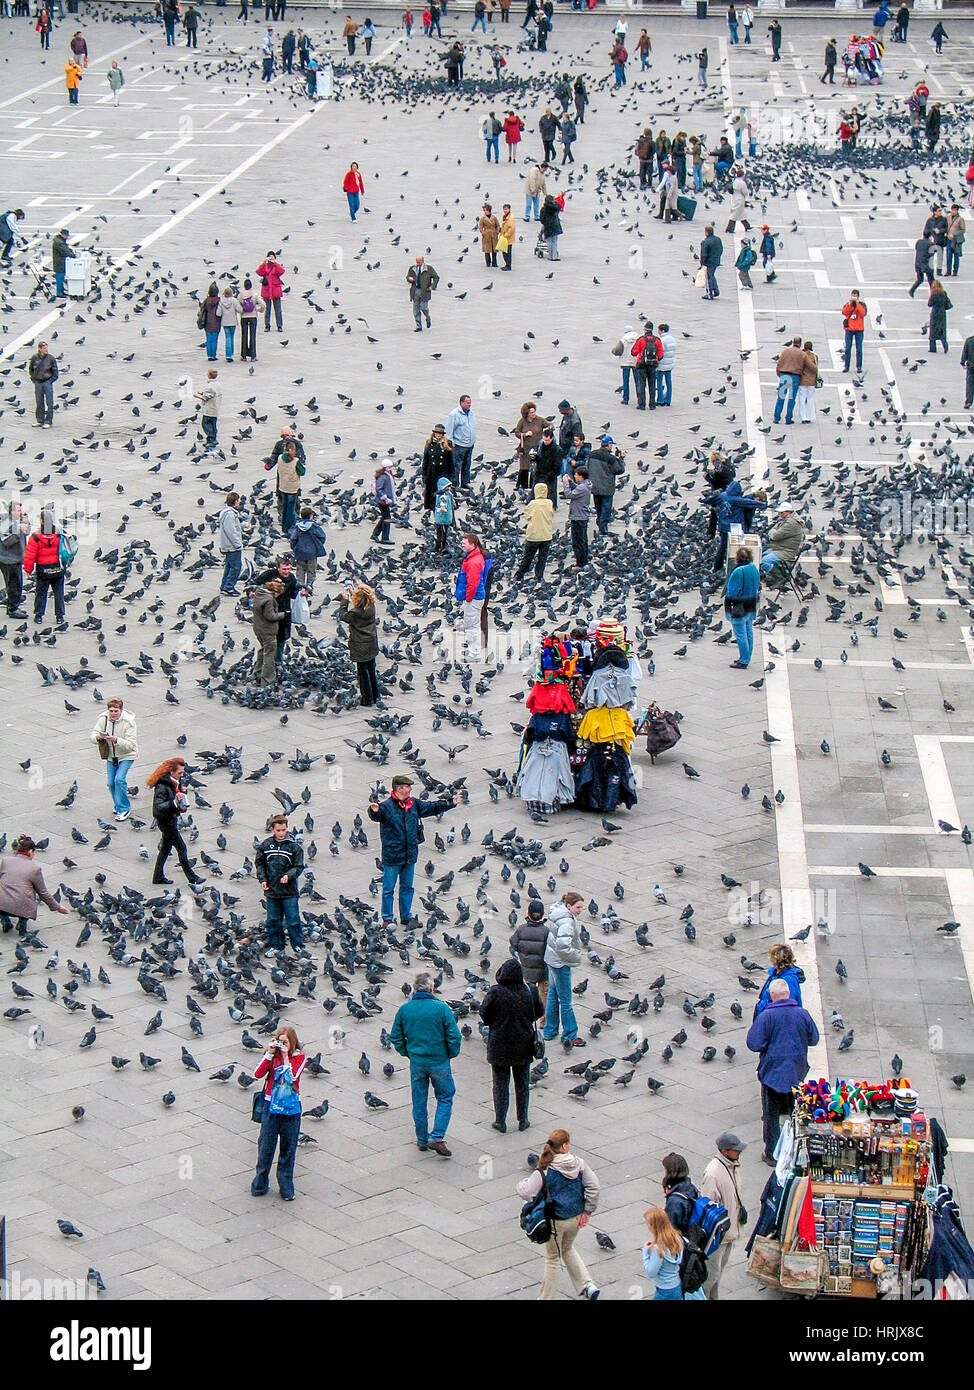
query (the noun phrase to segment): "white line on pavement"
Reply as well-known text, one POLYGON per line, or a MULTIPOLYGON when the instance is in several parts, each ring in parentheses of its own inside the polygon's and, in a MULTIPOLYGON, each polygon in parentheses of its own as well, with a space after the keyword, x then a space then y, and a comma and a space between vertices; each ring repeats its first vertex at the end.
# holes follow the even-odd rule
POLYGON ((914 735, 920 771, 923 779, 932 819, 937 820, 942 819, 951 824, 959 824, 959 815, 943 751, 941 737, 934 735, 914 735))
MULTIPOLYGON (((33 93, 42 91, 53 86, 63 85, 64 80, 63 76, 58 76, 47 81, 36 85, 0 103, 0 110, 14 105, 19 102, 30 98, 33 93)), ((106 53, 93 63, 90 71, 96 68, 100 64, 143 44, 149 40, 149 35, 143 37, 106 53)), ((63 108, 57 107, 49 108, 49 113, 63 108)))

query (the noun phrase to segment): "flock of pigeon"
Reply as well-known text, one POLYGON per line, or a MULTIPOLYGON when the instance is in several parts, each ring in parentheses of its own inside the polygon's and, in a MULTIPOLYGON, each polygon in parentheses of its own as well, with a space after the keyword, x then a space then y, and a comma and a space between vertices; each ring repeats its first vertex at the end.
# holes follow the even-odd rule
MULTIPOLYGON (((66 772, 45 809, 25 790, 43 753, 39 732, 19 731, 24 800, 39 847, 39 860, 81 925, 72 946, 44 920, 0 948, 13 1002, 2 1013, 19 1035, 39 1026, 60 1046, 100 1056, 132 1104, 204 1112, 207 1086, 254 1085, 250 1064, 282 1021, 294 1024, 310 1046, 302 1144, 310 1147, 331 1103, 368 1112, 397 1109, 403 1141, 409 1126, 404 1062, 391 1052, 388 1029, 414 968, 431 968, 464 1033, 460 1092, 487 1091, 477 1008, 530 898, 550 901, 570 886, 591 892, 574 992, 589 1056, 564 1067, 554 1046, 531 1074, 545 1109, 564 1119, 567 1097, 591 1107, 638 1086, 650 1105, 681 1070, 738 1065, 751 1001, 762 980, 760 897, 746 906, 751 942, 726 929, 726 899, 752 872, 727 849, 728 870, 663 855, 643 876, 617 877, 640 827, 638 807, 624 824, 566 815, 540 838, 528 834, 512 787, 527 669, 523 635, 625 613, 651 692, 656 672, 691 690, 693 658, 729 641, 700 498, 709 451, 721 448, 746 479, 750 466, 736 352, 702 385, 687 354, 681 377, 694 407, 661 438, 644 425, 627 432, 627 485, 617 498, 614 533, 576 577, 565 535, 556 531, 544 589, 519 590, 512 580, 523 530, 509 442, 526 368, 483 404, 473 489, 462 501, 462 524, 481 535, 498 575, 490 611, 497 657, 471 670, 453 650, 455 556, 438 556, 423 519, 417 447, 404 450, 394 551, 363 557, 375 439, 415 397, 392 365, 409 327, 405 295, 362 319, 348 311, 342 277, 290 262, 289 330, 295 374, 263 364, 221 424, 224 458, 201 454, 188 389, 174 395, 152 360, 159 319, 177 317, 185 333, 202 283, 246 268, 212 258, 191 269, 139 254, 121 271, 97 250, 103 271, 89 300, 66 311, 53 344, 62 366, 56 447, 22 439, 27 385, 22 361, 0 365, 5 490, 17 486, 30 505, 54 493, 95 497, 114 535, 82 553, 68 584, 70 633, 9 622, 0 629, 0 658, 15 696, 54 719, 66 772), (312 455, 304 492, 329 536, 306 628, 295 631, 279 686, 255 691, 247 610, 215 596, 221 566, 213 519, 228 485, 245 493, 244 534, 256 569, 282 550, 271 486, 258 461, 289 419, 329 456, 323 470, 312 455), (152 838, 144 792, 124 828, 95 816, 91 777, 82 796, 71 766, 89 756, 87 731, 112 691, 159 704, 159 719, 139 724, 146 769, 181 748, 190 768, 189 848, 207 884, 192 896, 143 888, 152 838), (305 842, 305 953, 263 959, 251 839, 234 832, 235 797, 265 779, 305 842), (432 827, 417 874, 419 928, 380 926, 378 843, 356 811, 402 767, 431 795, 460 791, 458 815, 432 827), (364 572, 378 590, 384 712, 361 712, 337 609, 338 589, 364 572), (313 348, 344 337, 343 391, 316 373, 313 348), (359 404, 373 345, 387 353, 380 406, 359 404), (338 817, 324 772, 339 759, 348 774, 338 817), (249 721, 231 745, 207 731, 249 721), (131 994, 146 994, 138 1030, 131 994), (124 1000, 125 1028, 114 1018, 114 1000, 124 1000)), ((889 577, 939 593, 974 622, 974 551, 949 534, 923 544, 880 531, 889 491, 932 499, 972 487, 969 431, 938 423, 919 459, 890 388, 858 385, 856 405, 834 420, 840 446, 856 432, 899 452, 887 470, 816 463, 814 444, 796 451, 779 435, 769 485, 804 513, 832 518, 806 557, 806 599, 768 598, 761 613, 772 661, 800 648, 813 610, 842 631, 843 647, 904 650, 924 611, 909 592, 905 629, 892 625, 880 594, 889 577), (832 554, 851 556, 839 577, 832 554)), ((868 200, 882 184, 910 203, 939 187, 939 167, 917 168, 905 151, 892 97, 872 98, 879 136, 853 172, 829 155, 795 146, 747 162, 752 187, 770 200, 796 184, 827 198, 837 177, 846 197, 868 200)), ((589 122, 615 121, 618 158, 597 171, 579 163, 571 187, 596 190, 595 226, 621 218, 662 255, 682 256, 665 231, 636 231, 643 208, 630 149, 650 96, 661 111, 692 108, 691 67, 660 73, 619 99, 609 95, 597 67, 589 122)), ((554 81, 536 62, 533 74, 444 94, 441 79, 398 64, 355 67, 342 100, 387 108, 377 120, 401 119, 406 105, 450 123, 489 96, 537 103, 554 81)), ((533 395, 552 406, 567 388, 548 364, 587 328, 553 332, 540 320, 511 328, 511 345, 545 359, 533 395)), ((760 673, 753 683, 755 817, 773 817, 784 796, 769 783, 760 673)), ((467 293, 472 218, 442 191, 438 213, 457 246, 457 299, 467 293)), ((179 74, 187 83, 254 84, 254 57, 232 53, 179 74)), ((581 399, 589 439, 609 418, 616 369, 606 365, 606 384, 581 399)), ((672 755, 646 776, 680 813, 680 757, 672 755)), ((591 325, 605 358, 625 316, 639 319, 635 301, 591 325)), ((65 1119, 80 1124, 98 1107, 101 1084, 65 1098, 65 1119)), ((382 230, 389 244, 363 253, 370 261, 396 254, 401 235, 391 212, 382 230)), ((719 773, 683 762, 683 775, 713 796, 719 773)), ((855 1028, 833 1007, 840 1052, 855 1046, 855 1028)), ((828 949, 827 921, 798 932, 799 943, 815 929, 828 949)), ((58 1219, 65 1238, 83 1236, 71 1219, 58 1219)), ((601 40, 581 56, 601 64, 601 40)), ((940 826, 970 843, 968 827, 940 826)), ((849 979, 839 958, 836 990, 849 979)))

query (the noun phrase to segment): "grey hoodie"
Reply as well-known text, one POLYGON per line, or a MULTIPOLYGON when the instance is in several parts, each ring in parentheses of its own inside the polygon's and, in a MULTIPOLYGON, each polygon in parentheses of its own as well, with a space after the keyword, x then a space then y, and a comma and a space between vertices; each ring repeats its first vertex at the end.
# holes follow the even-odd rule
MULTIPOLYGON (((590 1167, 581 1159, 570 1153, 555 1155, 550 1166, 570 1180, 581 1176, 585 1203, 584 1209, 589 1215, 594 1214, 598 1205, 600 1186, 598 1178, 590 1167)), ((529 1200, 540 1192, 542 1183, 541 1175, 537 1170, 517 1183, 517 1192, 525 1201, 529 1200)))
POLYGON ((544 959, 547 964, 556 968, 578 966, 582 961, 580 932, 577 919, 563 902, 555 902, 548 911, 548 936, 544 959))
POLYGON ((590 500, 592 493, 591 483, 587 478, 576 483, 569 474, 563 478, 563 494, 569 502, 569 521, 577 521, 588 520, 591 514, 590 500))
POLYGON ((14 517, 9 514, 0 518, 0 563, 7 565, 23 564, 28 533, 21 531, 21 523, 24 517, 14 517))

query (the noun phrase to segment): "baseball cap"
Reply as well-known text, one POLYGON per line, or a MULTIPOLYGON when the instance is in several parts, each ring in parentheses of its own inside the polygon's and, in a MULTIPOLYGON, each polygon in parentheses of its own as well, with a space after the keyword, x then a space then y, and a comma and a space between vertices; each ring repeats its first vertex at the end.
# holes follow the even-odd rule
POLYGON ((718 1151, 734 1150, 743 1151, 748 1145, 743 1141, 732 1131, 725 1131, 718 1135, 715 1144, 718 1151))
POLYGON ((786 499, 779 503, 776 509, 777 513, 786 512, 794 512, 794 505, 786 499))
POLYGON ((607 444, 614 444, 614 438, 607 434, 605 434, 600 437, 600 442, 607 444))

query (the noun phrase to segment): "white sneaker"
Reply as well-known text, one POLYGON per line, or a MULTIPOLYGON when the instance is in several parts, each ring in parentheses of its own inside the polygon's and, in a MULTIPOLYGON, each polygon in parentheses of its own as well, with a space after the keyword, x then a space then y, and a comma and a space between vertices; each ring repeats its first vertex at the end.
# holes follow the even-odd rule
POLYGON ((583 1288, 579 1296, 590 1301, 596 1301, 600 1295, 600 1289, 594 1283, 590 1282, 583 1288))
POLYGON ((128 810, 116 813, 116 818, 119 822, 123 822, 129 818, 131 814, 131 810, 128 810))

